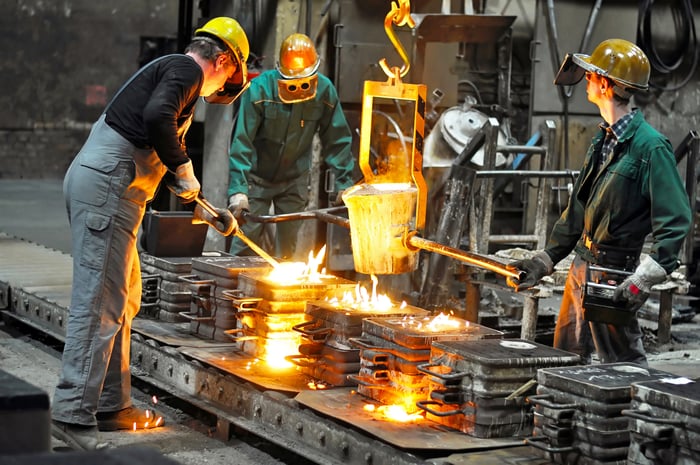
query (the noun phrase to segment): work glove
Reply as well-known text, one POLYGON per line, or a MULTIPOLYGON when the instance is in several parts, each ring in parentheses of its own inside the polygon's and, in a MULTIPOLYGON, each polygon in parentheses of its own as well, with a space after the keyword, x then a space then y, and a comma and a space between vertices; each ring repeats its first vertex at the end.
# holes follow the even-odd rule
POLYGON ((249 207, 248 196, 243 193, 237 193, 230 196, 228 204, 228 209, 232 214, 237 221, 241 224, 245 224, 245 220, 243 218, 243 212, 249 212, 249 207))
POLYGON ((507 278, 507 283, 517 291, 529 289, 538 284, 539 280, 545 276, 549 275, 553 272, 554 264, 548 254, 543 251, 539 251, 535 255, 528 259, 518 260, 512 262, 506 266, 506 269, 512 271, 521 271, 525 272, 525 276, 520 280, 510 277, 507 278))
POLYGON ((175 172, 168 170, 168 174, 166 177, 166 183, 169 190, 182 199, 185 203, 193 201, 199 193, 201 188, 200 184, 194 174, 193 166, 191 160, 178 166, 175 172))
POLYGON ((649 256, 644 256, 632 275, 628 276, 615 290, 613 296, 613 301, 618 302, 626 302, 627 309, 631 311, 636 311, 642 306, 649 296, 652 286, 666 281, 666 273, 662 266, 649 256))
POLYGON ((194 224, 207 224, 212 227, 218 232, 224 236, 228 236, 236 232, 238 227, 238 223, 231 213, 226 209, 213 207, 218 216, 214 217, 211 213, 198 204, 197 204, 194 210, 192 222, 194 224))

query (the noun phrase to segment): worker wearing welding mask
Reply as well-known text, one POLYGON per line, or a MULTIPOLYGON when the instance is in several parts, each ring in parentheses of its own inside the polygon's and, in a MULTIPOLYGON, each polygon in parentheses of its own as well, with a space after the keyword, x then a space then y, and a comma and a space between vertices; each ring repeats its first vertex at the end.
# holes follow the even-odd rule
MULTIPOLYGON (((148 201, 152 199, 161 181, 183 202, 190 202, 200 193, 200 187, 183 141, 201 96, 211 103, 231 103, 247 83, 248 40, 240 24, 231 18, 219 17, 211 20, 195 31, 193 39, 182 54, 172 54, 156 59, 139 70, 122 86, 94 125, 86 141, 67 171, 63 186, 72 235, 73 274, 71 300, 60 376, 52 402, 54 429, 70 446, 83 449, 96 449, 106 445, 98 439, 98 431, 162 426, 152 412, 132 406, 130 374, 130 325, 141 305, 141 277, 137 244, 137 234, 148 201)), ((238 226, 226 208, 218 210, 221 229, 230 234, 238 226)), ((214 223, 212 215, 199 209, 194 212, 198 221, 214 223)))
POLYGON ((633 94, 647 90, 650 72, 649 62, 643 51, 633 43, 620 39, 609 39, 599 44, 590 55, 578 53, 566 57, 555 79, 556 85, 573 85, 585 78, 588 100, 597 105, 603 120, 589 147, 566 209, 555 224, 546 247, 530 259, 513 262, 511 267, 527 272, 523 280, 509 280, 518 291, 535 286, 541 278, 552 273, 555 264, 574 251, 575 255, 569 270, 554 335, 554 347, 580 354, 587 363, 595 350, 601 363, 626 362, 647 364, 642 335, 636 313, 649 295, 652 286, 661 283, 678 265, 678 254, 691 226, 691 215, 688 198, 677 169, 672 147, 668 140, 648 123, 640 110, 631 105, 633 94), (611 283, 612 309, 587 313, 583 294, 584 286, 592 276, 591 267, 627 271, 611 283), (649 252, 640 258, 645 239, 651 233, 649 252))
MULTIPOLYGON (((229 209, 241 224, 241 231, 254 242, 261 244, 263 224, 243 221, 243 212, 249 211, 253 215, 268 215, 272 204, 275 215, 304 211, 308 202, 313 137, 317 132, 320 138, 322 160, 335 176, 335 191, 340 191, 352 185, 354 162, 351 152, 351 133, 340 104, 336 89, 327 77, 318 72, 320 60, 312 40, 304 34, 295 33, 285 38, 281 45, 276 69, 264 72, 252 80, 250 88, 241 98, 239 111, 233 132, 230 153, 229 209)), ((278 222, 275 250, 270 252, 281 258, 292 259, 295 254, 300 221, 278 222)), ((243 242, 234 237, 230 251, 233 255, 244 255, 252 253, 243 242)))

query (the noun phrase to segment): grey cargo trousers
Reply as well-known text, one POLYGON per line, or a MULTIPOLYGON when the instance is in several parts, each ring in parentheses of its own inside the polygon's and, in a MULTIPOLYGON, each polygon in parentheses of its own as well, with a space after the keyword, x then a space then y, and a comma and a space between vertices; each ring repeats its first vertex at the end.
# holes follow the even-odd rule
POLYGON ((52 412, 53 419, 74 424, 96 425, 96 411, 116 411, 131 405, 130 357, 131 324, 140 307, 141 293, 140 267, 136 244, 138 230, 144 214, 146 202, 152 198, 166 170, 154 151, 135 147, 105 123, 103 116, 95 123, 87 140, 69 168, 63 186, 72 235, 73 275, 72 292, 60 378, 54 393, 52 412))

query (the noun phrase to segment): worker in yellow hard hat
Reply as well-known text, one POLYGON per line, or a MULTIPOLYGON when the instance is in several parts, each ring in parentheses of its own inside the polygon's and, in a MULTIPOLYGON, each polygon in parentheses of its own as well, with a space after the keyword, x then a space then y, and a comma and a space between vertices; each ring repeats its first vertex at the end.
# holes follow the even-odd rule
POLYGON ((233 102, 249 85, 247 67, 246 63, 249 55, 249 45, 246 34, 237 21, 227 17, 217 17, 209 21, 195 31, 195 37, 203 39, 207 37, 224 45, 231 60, 235 65, 235 70, 227 79, 224 84, 218 87, 214 93, 204 92, 205 100, 210 103, 228 104, 233 102))
MULTIPOLYGON (((141 282, 137 237, 148 200, 152 199, 161 181, 185 203, 199 196, 200 187, 185 145, 185 135, 190 125, 197 102, 203 97, 213 103, 230 103, 245 88, 247 81, 248 40, 239 23, 230 17, 213 18, 197 30, 184 52, 160 57, 142 67, 118 91, 94 125, 86 141, 66 173, 63 187, 72 235, 73 274, 71 299, 61 371, 52 404, 53 429, 69 446, 81 449, 96 449, 105 446, 97 431, 152 428, 164 424, 153 412, 132 405, 130 365, 130 325, 140 308, 141 282)), ((232 233, 238 226, 226 208, 220 208, 216 219, 204 211, 195 209, 196 220, 218 225, 217 230, 232 233)))
MULTIPOLYGON (((351 133, 340 104, 336 89, 327 77, 318 72, 320 58, 311 39, 303 34, 295 33, 287 37, 281 44, 276 69, 264 72, 253 80, 249 89, 241 98, 238 116, 234 127, 230 153, 229 209, 242 224, 242 212, 247 211, 255 215, 268 215, 272 204, 276 215, 303 211, 307 207, 313 138, 316 133, 320 136, 323 163, 334 173, 336 192, 353 185, 353 171, 355 163, 351 153, 351 133)), ((277 222, 276 250, 270 252, 281 258, 292 258, 296 250, 297 235, 300 225, 298 221, 277 222)), ((263 224, 249 222, 241 226, 243 233, 257 243, 261 243, 263 224)), ((243 242, 234 237, 231 248, 232 255, 252 253, 243 242)))
POLYGON ((535 286, 542 277, 552 273, 555 264, 574 252, 574 258, 570 267, 555 329, 554 346, 580 355, 588 363, 594 350, 602 363, 631 362, 647 365, 646 354, 636 313, 648 297, 653 286, 662 282, 678 265, 679 252, 692 224, 688 198, 677 169, 672 146, 666 138, 646 122, 641 111, 632 105, 632 96, 648 88, 650 65, 645 53, 635 44, 623 39, 609 39, 600 43, 591 54, 576 53, 565 58, 555 79, 557 85, 573 85, 585 78, 588 100, 597 106, 603 120, 585 156, 583 167, 575 182, 568 206, 554 226, 546 247, 528 259, 514 262, 510 267, 527 272, 523 280, 510 282, 518 291, 535 286), (601 288, 588 292, 591 283, 607 286, 611 294, 603 299, 601 288), (648 235, 651 239, 647 255, 642 253, 648 235))

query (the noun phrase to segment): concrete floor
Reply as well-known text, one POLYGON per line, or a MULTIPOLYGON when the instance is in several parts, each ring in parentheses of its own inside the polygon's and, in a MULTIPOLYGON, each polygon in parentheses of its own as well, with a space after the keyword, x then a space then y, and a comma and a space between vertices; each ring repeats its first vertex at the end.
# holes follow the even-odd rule
POLYGON ((71 245, 69 224, 62 192, 62 180, 53 179, 31 180, 14 180, 0 179, 0 231, 70 254, 71 250, 71 245))

